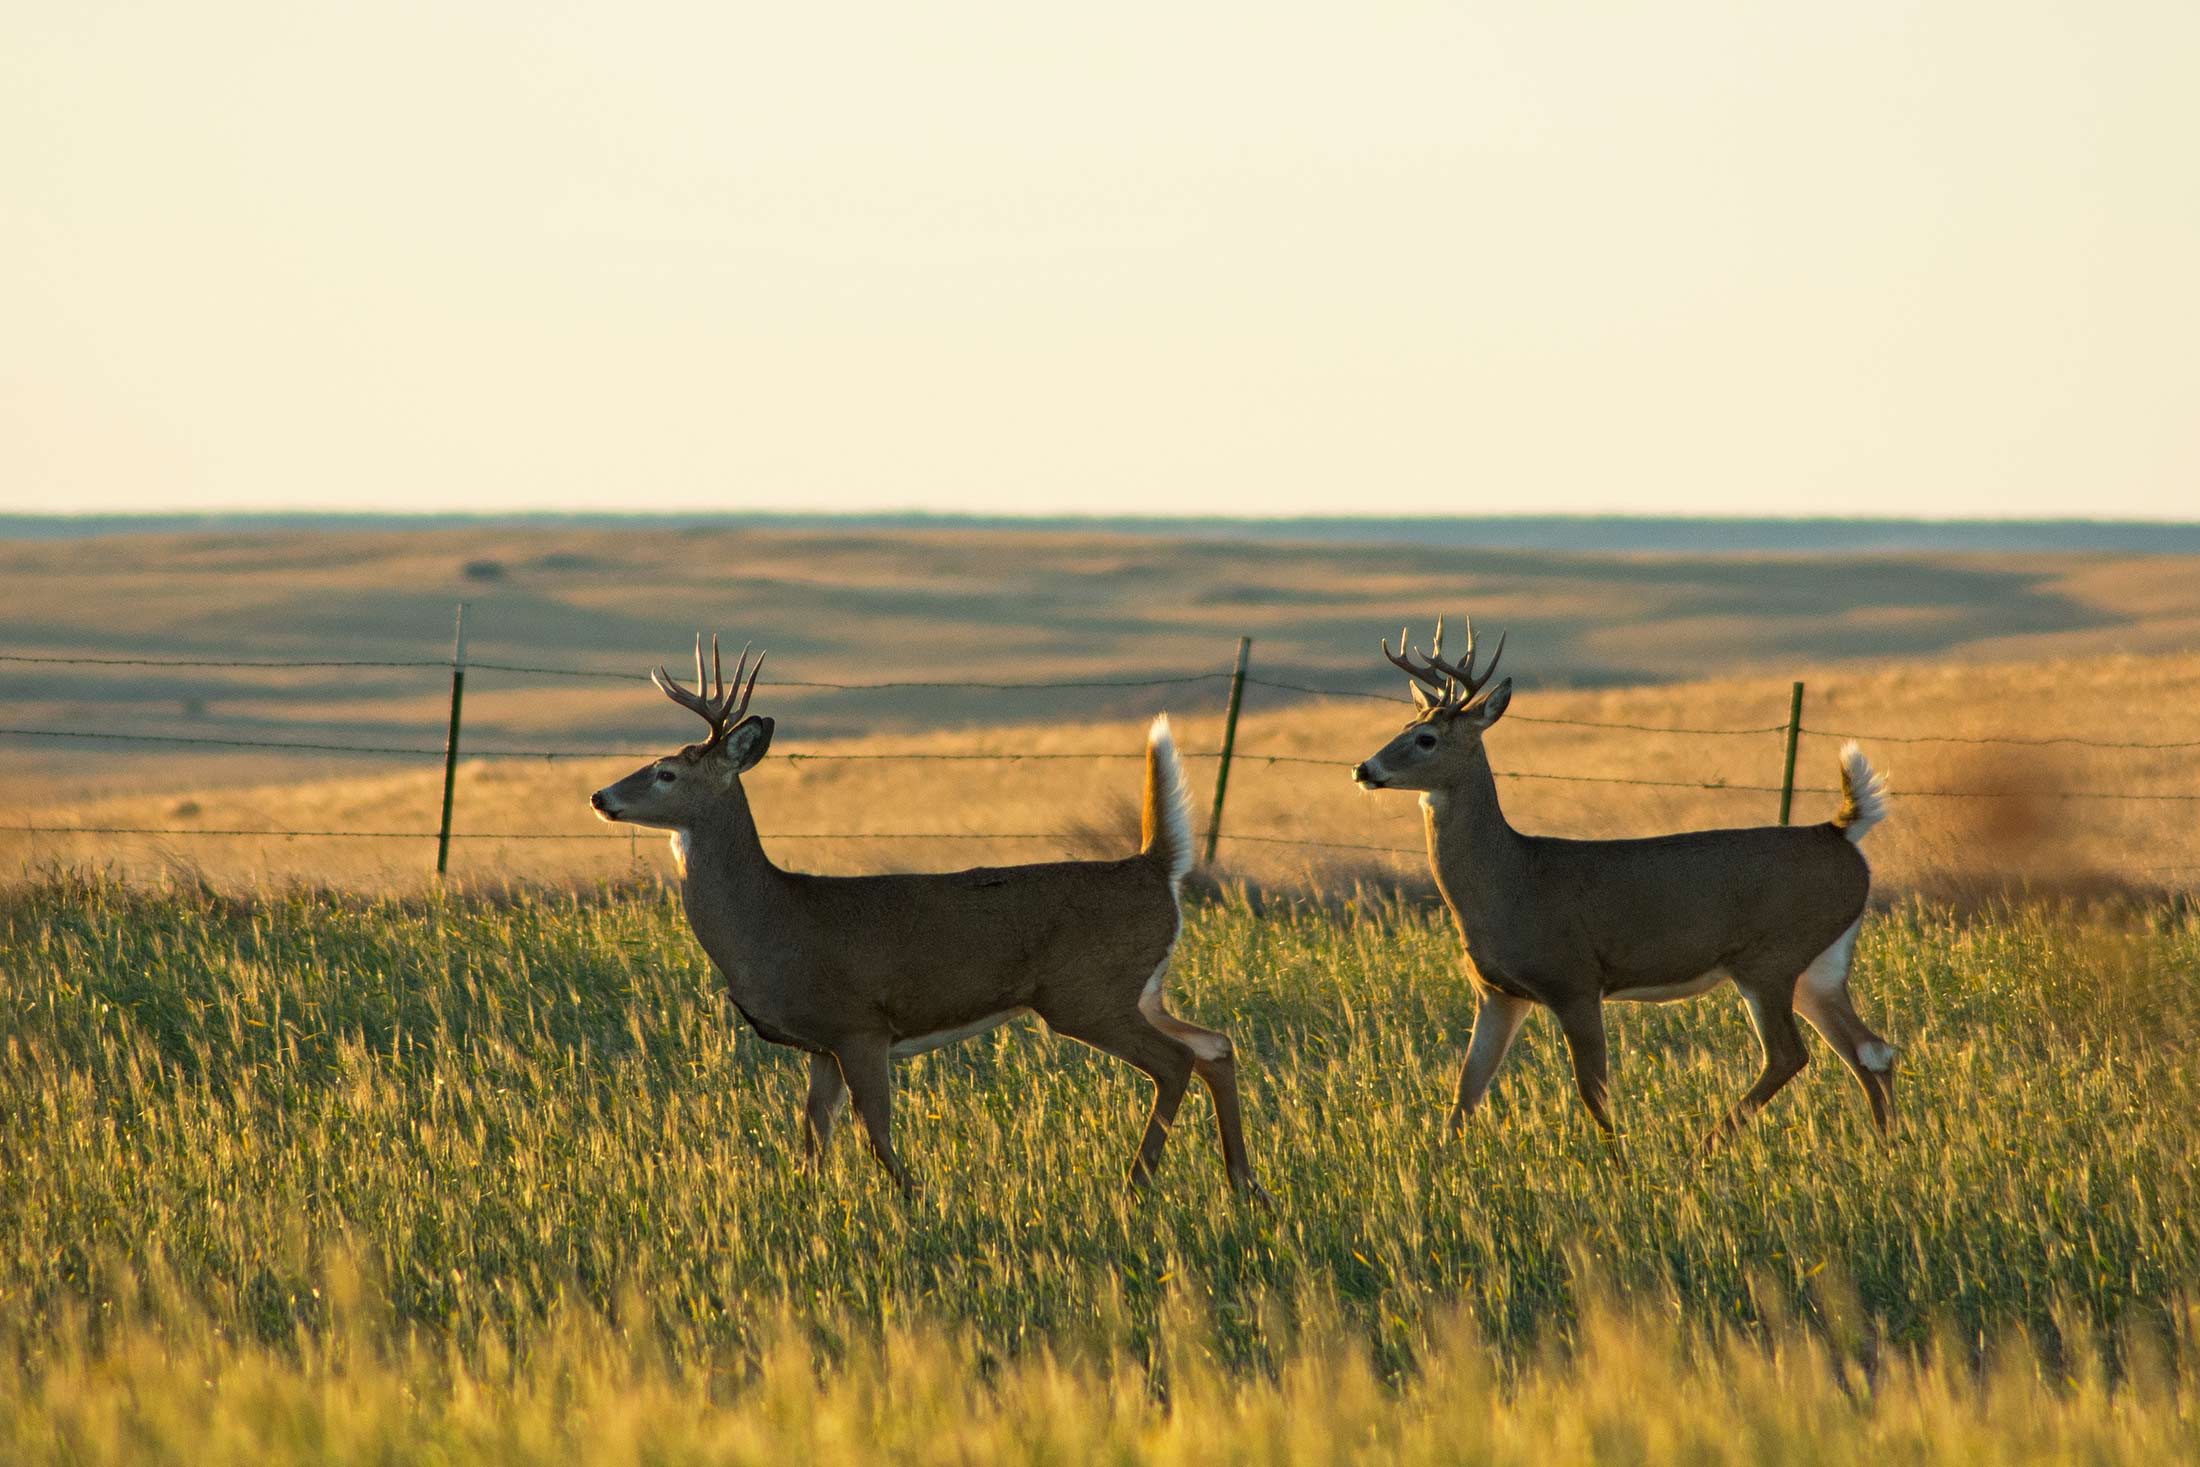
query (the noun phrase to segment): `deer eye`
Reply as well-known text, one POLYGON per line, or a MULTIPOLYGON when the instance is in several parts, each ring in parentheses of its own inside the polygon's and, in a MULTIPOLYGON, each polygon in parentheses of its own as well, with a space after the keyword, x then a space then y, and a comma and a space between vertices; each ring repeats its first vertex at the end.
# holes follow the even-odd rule
POLYGON ((1418 747, 1425 749, 1434 748, 1439 740, 1433 734, 1424 732, 1417 737, 1415 742, 1418 747))
POLYGON ((669 783, 674 781, 677 777, 675 772, 668 768, 660 768, 655 775, 658 783, 669 783))

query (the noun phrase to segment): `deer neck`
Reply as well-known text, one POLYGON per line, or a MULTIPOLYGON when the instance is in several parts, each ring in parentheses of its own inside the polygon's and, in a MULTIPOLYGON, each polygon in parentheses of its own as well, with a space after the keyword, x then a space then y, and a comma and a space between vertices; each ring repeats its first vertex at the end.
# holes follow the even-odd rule
POLYGON ((1503 816, 1492 771, 1485 754, 1477 749, 1460 777, 1445 788, 1424 793, 1421 801, 1432 868, 1447 901, 1462 918, 1467 911, 1486 913, 1501 905, 1524 885, 1527 864, 1525 843, 1503 816))
POLYGON ((684 906, 706 950, 725 968, 732 943, 760 931, 774 892, 784 875, 765 854, 744 789, 736 779, 724 798, 714 803, 708 814, 674 836, 682 864, 684 906))

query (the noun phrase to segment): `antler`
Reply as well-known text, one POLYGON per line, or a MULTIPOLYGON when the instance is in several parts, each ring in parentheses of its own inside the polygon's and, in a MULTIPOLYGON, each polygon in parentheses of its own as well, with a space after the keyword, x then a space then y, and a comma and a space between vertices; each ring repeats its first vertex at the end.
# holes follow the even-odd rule
POLYGON ((766 654, 759 654, 754 670, 748 667, 748 645, 744 646, 731 685, 723 677, 717 635, 713 635, 711 654, 711 676, 706 678, 699 632, 695 644, 697 690, 692 693, 680 686, 662 665, 653 671, 652 680, 670 700, 704 718, 713 730, 708 744, 715 745, 744 717, 766 654))
POLYGON ((1470 616, 1467 621, 1467 644, 1463 658, 1447 661, 1442 655, 1444 624, 1440 614, 1430 653, 1422 666, 1415 666, 1410 659, 1417 651, 1408 643, 1406 628, 1401 628, 1400 653, 1391 653, 1386 638, 1381 645, 1387 659, 1438 694, 1444 706, 1461 707, 1481 692, 1493 675, 1505 644, 1505 634, 1501 632, 1499 642, 1487 665, 1478 674, 1474 668, 1475 639, 1470 616))
POLYGON ((1462 701, 1472 699, 1490 681, 1504 648, 1506 633, 1502 632, 1488 663, 1478 675, 1474 669, 1475 640, 1471 617, 1467 618, 1467 644, 1463 658, 1448 662, 1442 659, 1443 621, 1440 615, 1429 661, 1433 667, 1458 680, 1462 688, 1462 701))

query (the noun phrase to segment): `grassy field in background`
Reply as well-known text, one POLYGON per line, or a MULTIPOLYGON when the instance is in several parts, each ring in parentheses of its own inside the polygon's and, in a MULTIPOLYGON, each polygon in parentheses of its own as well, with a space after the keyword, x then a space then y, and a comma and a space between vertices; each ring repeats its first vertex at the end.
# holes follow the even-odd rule
MULTIPOLYGON (((1255 639, 1254 669, 1315 685, 1398 692, 1375 639, 1446 612, 1511 632, 1510 659, 1524 693, 1731 678, 1874 673, 1897 667, 2064 663, 2200 652, 2200 571, 2193 556, 2095 554, 1620 554, 1308 543, 1237 543, 1067 531, 549 529, 477 526, 402 532, 210 531, 52 542, 0 541, 0 653, 61 660, 0 665, 0 701, 12 726, 440 748, 448 682, 435 666, 269 669, 87 665, 80 658, 426 661, 448 658, 454 603, 466 600, 473 661, 606 670, 628 684, 484 670, 471 679, 467 728, 475 746, 625 747, 666 727, 642 674, 704 630, 771 649, 768 677, 838 682, 1111 679, 1226 672, 1240 634, 1255 639)), ((1221 708, 1221 686, 1015 692, 915 686, 877 695, 776 687, 773 712, 802 742, 997 726, 1099 723, 1221 708)), ((228 754, 110 742, 6 741, 0 797, 29 805, 338 774, 349 766, 262 750, 228 754)), ((2125 706, 2054 705, 2052 721, 2097 727, 2125 706)), ((2050 714, 2044 682, 2014 714, 2050 714)))
POLYGON ((142 827, 181 834, 60 836, 0 830, 0 879, 56 863, 244 889, 302 881, 374 892, 431 881, 449 676, 437 666, 276 668, 101 666, 83 658, 427 660, 448 656, 452 603, 469 601, 470 657, 452 872, 464 883, 597 883, 665 869, 662 855, 591 820, 585 793, 692 732, 642 676, 704 626, 771 649, 758 707, 780 723, 775 753, 749 782, 772 853, 789 866, 824 871, 937 868, 1097 851, 1124 839, 1146 720, 1165 707, 1175 718, 1204 816, 1237 636, 1252 636, 1254 677, 1383 697, 1320 698, 1258 683, 1248 689, 1221 872, 1275 888, 1420 878, 1420 829, 1411 799, 1361 797, 1342 772, 1393 733, 1408 704, 1375 643, 1409 617, 1422 638, 1439 610, 1505 631, 1519 696, 1491 743, 1511 816, 1527 830, 1597 838, 1771 820, 1791 678, 1807 681, 1800 816, 1822 818, 1839 731, 1858 731, 1904 801, 1871 851, 1885 890, 2190 890, 2200 875, 2193 799, 2200 722, 2200 577, 2190 557, 2117 554, 1624 554, 1311 543, 1235 543, 1081 531, 817 527, 698 530, 475 526, 431 530, 203 531, 0 544, 0 654, 60 661, 0 663, 0 728, 0 767, 9 825, 142 827), (408 759, 132 742, 133 735, 403 747, 408 759), (807 682, 1115 680, 1174 674, 1201 679, 1161 686, 815 688, 807 682), (1725 737, 1579 728, 1541 718, 1760 731, 1725 737), (410 831, 403 841, 234 836, 228 831, 410 831), (1115 756, 922 763, 877 756, 908 752, 1115 756), (603 759, 483 757, 499 749, 620 751, 603 759), (608 678, 497 670, 482 663, 599 668, 608 678), (2184 743, 2183 748, 2095 749, 2065 739, 2184 743), (1324 850, 1267 843, 1278 838, 1390 849, 1324 850), (2001 798, 1932 798, 1934 789, 2000 791, 2001 798))
POLYGON ((653 885, 507 897, 236 895, 55 877, 0 901, 0 1348, 0 1455, 19 1460, 645 1460, 688 1461, 1447 1460, 2189 1460, 2200 1439, 2199 917, 2176 900, 1967 912, 1909 902, 1866 922, 1855 983, 1862 1012, 1902 1048, 1902 1133, 1882 1144, 1847 1076, 1813 1040, 1816 1062, 1731 1150, 1700 1166, 1694 1141, 1755 1073, 1755 1048, 1735 1003, 1615 1009, 1616 1157, 1582 1117, 1549 1023, 1531 1025, 1486 1115, 1454 1146, 1438 1134, 1472 1009, 1447 927, 1396 903, 1195 909, 1172 983, 1179 1012, 1234 1034, 1247 1082, 1247 1129, 1274 1211, 1228 1200, 1201 1096, 1189 1100, 1155 1192, 1140 1201, 1121 1186, 1147 1092, 1124 1067, 1023 1023, 901 1067, 896 1136, 928 1190, 905 1203, 845 1131, 819 1175, 800 1165, 798 1059, 739 1033, 670 896, 653 885))

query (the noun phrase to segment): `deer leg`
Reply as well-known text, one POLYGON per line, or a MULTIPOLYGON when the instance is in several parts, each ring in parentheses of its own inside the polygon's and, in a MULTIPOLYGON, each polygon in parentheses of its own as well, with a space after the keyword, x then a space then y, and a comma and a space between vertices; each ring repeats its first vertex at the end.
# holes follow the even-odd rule
POLYGON ((837 1111, 847 1096, 847 1087, 837 1060, 830 1053, 812 1053, 809 1057, 809 1088, 804 1107, 804 1131, 805 1155, 814 1162, 820 1159, 830 1139, 837 1111))
POLYGON ((1577 1087, 1587 1109, 1608 1138, 1616 1139, 1616 1131, 1607 1109, 1608 1088, 1607 1083, 1608 1060, 1606 1035, 1601 999, 1592 997, 1556 1011, 1570 1051, 1577 1087))
POLYGON ((1454 1135, 1460 1132, 1468 1116, 1480 1105, 1518 1032, 1533 1007, 1532 1002, 1491 989, 1483 994, 1460 1075, 1448 1129, 1454 1135))
POLYGON ((883 1039, 866 1038, 844 1044, 832 1054, 858 1114, 864 1125, 870 1145, 879 1162, 907 1195, 918 1192, 917 1183, 895 1153, 891 1139, 891 1045, 883 1039))
POLYGON ((1150 1183, 1197 1061, 1190 1045, 1154 1026, 1135 1009, 1128 1014, 1105 1020, 1082 1020, 1069 1027, 1047 1020, 1057 1031, 1120 1058, 1147 1074, 1155 1085, 1153 1108, 1129 1172, 1130 1185, 1141 1190, 1150 1183))
POLYGON ((1214 1103, 1218 1135, 1228 1182, 1234 1191, 1264 1203, 1271 1201, 1253 1174, 1243 1134, 1233 1044, 1227 1035, 1190 1023, 1164 1011, 1144 1010, 1154 1027, 1185 1044, 1192 1052, 1194 1071, 1207 1088, 1214 1103))
POLYGON ((1874 1121, 1882 1134, 1890 1133, 1893 1117, 1892 1089, 1894 1048, 1872 1031, 1857 1015, 1846 992, 1823 994, 1799 988, 1796 997, 1796 1007, 1837 1053, 1856 1078, 1872 1109, 1874 1121))
POLYGON ((1891 1131, 1894 1048, 1868 1027, 1856 1013, 1847 985, 1858 926, 1854 924, 1809 965, 1795 987, 1795 1006, 1844 1061, 1864 1091, 1882 1135, 1891 1131))
POLYGON ((1758 1079, 1734 1106, 1727 1117, 1704 1138, 1703 1149, 1707 1154, 1739 1129, 1781 1089, 1807 1066, 1809 1057, 1794 1021, 1792 988, 1776 985, 1742 987, 1742 992, 1764 1055, 1764 1067, 1758 1079))
POLYGON ((1195 1058, 1195 1071, 1209 1090, 1215 1107, 1218 1133, 1227 1177, 1234 1191, 1264 1205, 1272 1205, 1272 1199, 1254 1176, 1243 1136, 1234 1054, 1226 1052, 1220 1059, 1195 1058))
POLYGON ((1267 1202, 1267 1195, 1254 1178, 1243 1136, 1232 1040, 1223 1033, 1188 1022, 1168 1012, 1162 1005, 1157 990, 1150 987, 1142 997, 1138 1009, 1152 1027, 1183 1044, 1192 1054, 1194 1071, 1206 1086, 1214 1102, 1220 1144, 1228 1179, 1233 1190, 1267 1202))

